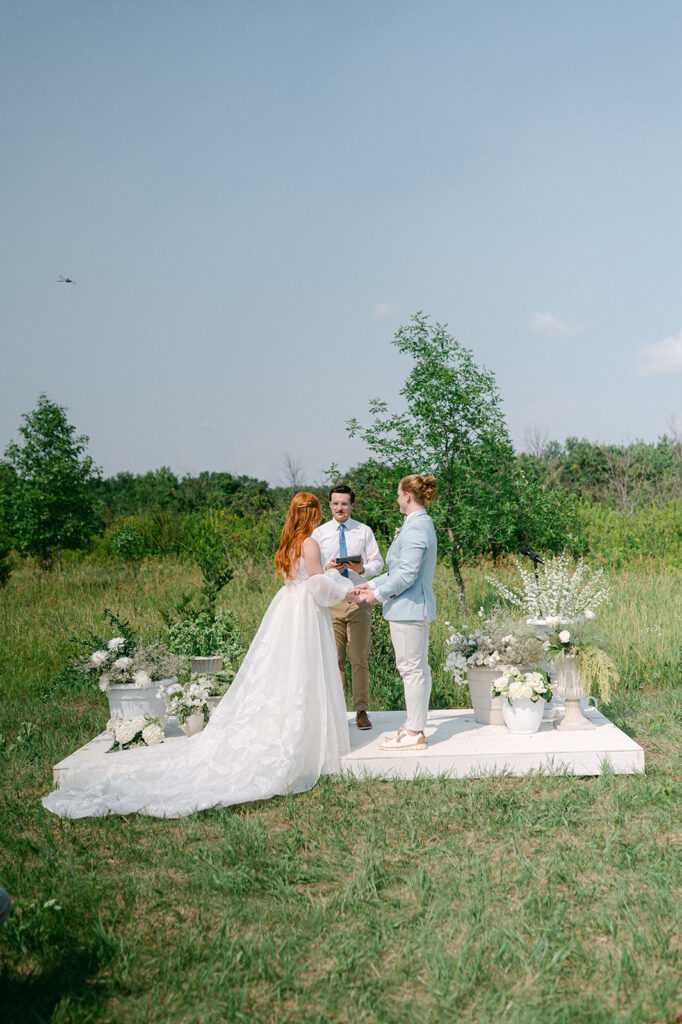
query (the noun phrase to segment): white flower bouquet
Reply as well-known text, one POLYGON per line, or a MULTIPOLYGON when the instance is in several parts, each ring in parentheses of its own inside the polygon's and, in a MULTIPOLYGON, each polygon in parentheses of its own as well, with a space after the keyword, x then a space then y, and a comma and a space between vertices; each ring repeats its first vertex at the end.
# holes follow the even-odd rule
POLYGON ((523 672, 513 668, 506 671, 492 683, 492 697, 505 697, 511 705, 514 700, 529 698, 534 704, 540 699, 551 701, 554 684, 550 683, 545 672, 538 670, 523 672))
POLYGON ((492 576, 485 577, 501 597, 510 604, 521 609, 529 619, 557 625, 561 623, 594 618, 594 610, 609 597, 610 590, 601 569, 594 572, 580 558, 574 569, 568 556, 564 553, 549 559, 537 570, 537 579, 534 571, 527 570, 516 560, 516 565, 520 574, 522 587, 518 589, 505 586, 492 576))
POLYGON ((165 735, 159 719, 147 716, 138 716, 128 720, 117 717, 113 717, 108 721, 106 730, 112 737, 114 742, 107 752, 112 752, 140 746, 151 746, 163 742, 165 735))
POLYGON ((165 698, 168 716, 176 716, 182 726, 191 715, 202 714, 206 722, 209 716, 208 698, 211 687, 211 681, 205 677, 193 678, 186 684, 174 683, 166 687, 160 688, 159 695, 165 698))
POLYGON ((97 679, 100 689, 105 691, 112 685, 124 684, 136 688, 150 687, 154 682, 175 677, 185 669, 187 661, 186 657, 170 652, 158 641, 146 644, 141 641, 134 645, 123 637, 116 637, 109 641, 106 648, 95 650, 82 664, 83 668, 90 671, 97 679))

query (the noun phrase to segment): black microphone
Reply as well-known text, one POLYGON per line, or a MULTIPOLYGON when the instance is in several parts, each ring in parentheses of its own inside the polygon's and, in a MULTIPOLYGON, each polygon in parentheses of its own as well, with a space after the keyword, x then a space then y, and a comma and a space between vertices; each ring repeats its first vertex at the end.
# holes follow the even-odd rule
POLYGON ((532 559, 535 565, 539 563, 544 565, 545 564, 544 560, 540 556, 527 546, 524 545, 519 548, 520 553, 527 556, 532 559))

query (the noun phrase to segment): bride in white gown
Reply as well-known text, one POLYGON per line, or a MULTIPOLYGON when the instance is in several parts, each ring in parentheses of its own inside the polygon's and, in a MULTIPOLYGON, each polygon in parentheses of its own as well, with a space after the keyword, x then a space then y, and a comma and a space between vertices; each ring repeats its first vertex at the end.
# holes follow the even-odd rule
POLYGON ((304 491, 292 499, 275 561, 285 582, 270 604, 236 678, 201 733, 148 748, 143 747, 93 758, 70 770, 64 786, 42 799, 45 807, 59 816, 72 818, 137 812, 158 817, 180 817, 215 805, 231 805, 310 789, 322 774, 336 771, 339 758, 350 750, 345 704, 328 607, 344 599, 352 584, 334 570, 323 572, 317 543, 309 536, 322 517, 318 498, 304 491))

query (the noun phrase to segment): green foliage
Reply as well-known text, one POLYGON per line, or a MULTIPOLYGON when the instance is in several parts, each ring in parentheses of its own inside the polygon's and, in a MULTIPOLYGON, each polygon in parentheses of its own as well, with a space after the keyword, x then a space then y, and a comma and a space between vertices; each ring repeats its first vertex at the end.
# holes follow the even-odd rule
POLYGON ((583 501, 578 508, 578 514, 586 541, 586 545, 592 556, 615 568, 641 563, 682 567, 682 498, 660 506, 652 505, 644 506, 634 513, 622 512, 607 506, 583 501))
POLYGON ((594 443, 584 438, 569 437, 563 444, 555 441, 546 444, 540 453, 519 455, 519 463, 523 470, 547 482, 552 482, 571 492, 577 499, 601 503, 620 511, 631 512, 653 504, 659 505, 678 500, 682 495, 682 434, 677 426, 674 437, 664 435, 654 444, 636 440, 627 445, 605 445, 594 443))
POLYGON ((13 570, 13 566, 11 560, 11 547, 9 543, 0 536, 0 588, 4 587, 8 582, 13 570))
POLYGON ((124 524, 115 531, 113 538, 113 543, 116 553, 123 563, 129 566, 139 564, 144 555, 144 539, 141 533, 133 528, 129 524, 124 524))
POLYGON ((188 475, 180 479, 167 466, 141 475, 121 471, 115 476, 97 481, 93 486, 94 494, 107 510, 109 519, 143 514, 153 511, 183 516, 208 507, 228 510, 237 515, 250 515, 272 508, 275 503, 275 493, 266 482, 246 476, 236 477, 229 473, 203 472, 194 477, 188 475))
POLYGON ((76 436, 74 427, 66 421, 66 409, 50 401, 43 393, 35 410, 23 416, 24 424, 19 429, 22 441, 8 444, 5 454, 7 468, 2 475, 0 497, 4 518, 19 549, 39 557, 45 570, 54 553, 81 546, 96 528, 95 506, 91 485, 100 473, 89 456, 85 454, 88 438, 84 435, 76 436))
POLYGON ((220 591, 230 582, 234 574, 229 555, 226 525, 222 514, 210 512, 203 517, 195 519, 195 532, 190 544, 190 552, 193 559, 201 570, 203 580, 201 589, 204 596, 209 614, 213 614, 215 601, 220 591))
POLYGON ((136 613, 135 588, 135 582, 144 554, 144 539, 141 533, 125 523, 114 533, 113 542, 116 553, 128 570, 131 588, 131 593, 133 612, 136 613))
POLYGON ((233 676, 240 664, 245 652, 243 639, 238 621, 233 612, 221 609, 214 615, 203 609, 192 612, 180 621, 169 623, 167 629, 167 641, 169 649, 179 654, 208 657, 214 655, 222 656, 225 662, 225 670, 231 667, 233 676))
POLYGON ((585 649, 581 655, 580 670, 585 692, 589 695, 596 689, 603 700, 607 702, 611 701, 614 689, 620 682, 619 674, 615 664, 610 656, 601 648, 593 646, 585 649))

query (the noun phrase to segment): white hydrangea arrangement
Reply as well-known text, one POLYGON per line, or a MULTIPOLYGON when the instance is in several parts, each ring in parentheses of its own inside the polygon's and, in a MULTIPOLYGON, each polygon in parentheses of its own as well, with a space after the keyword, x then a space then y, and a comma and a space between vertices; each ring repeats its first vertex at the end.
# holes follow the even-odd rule
POLYGON ((119 636, 111 639, 106 647, 95 651, 83 662, 83 668, 92 671, 97 678, 99 687, 105 692, 112 685, 126 684, 134 688, 150 687, 154 682, 175 677, 185 669, 187 658, 170 652, 158 641, 147 644, 139 641, 135 646, 127 639, 119 636))
POLYGON ((581 558, 574 568, 568 555, 564 553, 546 560, 544 565, 539 566, 537 572, 526 569, 515 559, 523 587, 517 589, 505 586, 492 576, 485 577, 501 597, 512 605, 521 609, 529 619, 548 623, 555 626, 561 623, 593 618, 595 609, 609 598, 610 589, 602 570, 592 571, 581 558))
POLYGON ((166 687, 160 688, 159 695, 165 698, 168 716, 176 716, 181 725, 185 723, 189 716, 196 714, 203 714, 205 722, 209 718, 208 698, 211 687, 211 681, 205 677, 192 677, 187 684, 174 683, 166 687))
POLYGON ((164 741, 165 734, 159 720, 147 715, 125 720, 117 716, 110 719, 107 723, 106 731, 112 736, 114 742, 107 752, 118 751, 140 746, 152 746, 164 741))
POLYGON ((554 684, 550 683, 546 673, 538 670, 524 672, 513 668, 506 671, 492 683, 492 697, 505 697, 511 705, 514 700, 526 698, 535 703, 541 698, 547 702, 551 701, 554 684))
POLYGON ((507 666, 529 665, 543 661, 543 643, 526 623, 515 621, 506 616, 494 616, 484 622, 472 632, 465 626, 457 628, 446 622, 451 634, 446 641, 449 650, 445 665, 446 670, 452 672, 454 680, 459 686, 466 682, 466 672, 469 667, 503 668, 507 666))

